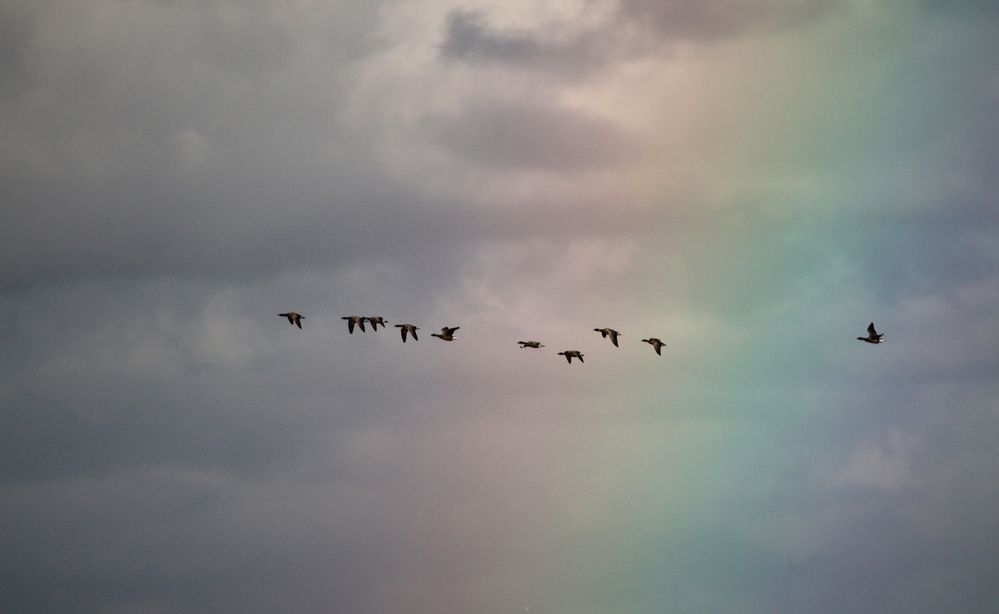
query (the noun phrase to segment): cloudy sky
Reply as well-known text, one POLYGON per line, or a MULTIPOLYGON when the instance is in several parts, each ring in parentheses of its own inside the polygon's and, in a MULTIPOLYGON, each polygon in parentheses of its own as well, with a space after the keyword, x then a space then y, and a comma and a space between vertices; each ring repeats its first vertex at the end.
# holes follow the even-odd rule
POLYGON ((467 0, 89 0, 0 0, 0 609, 9 612, 316 612, 482 614, 985 612, 999 599, 999 108, 999 7, 989 0, 467 0), (341 316, 357 313, 423 326, 420 342, 401 345, 396 329, 348 335, 341 316), (855 341, 872 319, 887 338, 881 347, 855 341), (462 326, 449 345, 425 334, 444 325, 462 326), (591 330, 605 325, 623 332, 619 350, 591 330), (290 309, 307 315, 302 332, 275 316, 290 309), (556 351, 581 349, 587 363, 569 367, 556 351), (661 358, 639 340, 649 335, 669 343, 661 358), (541 339, 546 349, 519 350, 518 339, 541 339))

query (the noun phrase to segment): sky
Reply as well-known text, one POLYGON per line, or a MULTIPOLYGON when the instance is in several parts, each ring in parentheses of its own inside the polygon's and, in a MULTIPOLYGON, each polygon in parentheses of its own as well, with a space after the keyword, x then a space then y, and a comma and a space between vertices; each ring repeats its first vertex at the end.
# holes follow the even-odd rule
POLYGON ((999 134, 999 4, 984 0, 582 0, 528 1, 0 0, 0 611, 133 613, 270 612, 645 614, 662 613, 987 612, 999 599, 999 134), (389 329, 348 335, 342 315, 384 315, 389 329), (420 325, 421 340, 402 344, 393 323, 420 325), (857 342, 872 319, 886 340, 878 346, 857 342), (462 327, 452 344, 428 336, 443 325, 462 327), (601 326, 622 331, 619 349, 592 331, 601 326), (306 315, 301 331, 276 316, 291 309, 306 315), (556 351, 582 350, 586 363, 568 365, 556 351), (652 335, 668 343, 660 358, 641 339, 652 335), (519 350, 520 339, 539 339, 546 348, 519 350))

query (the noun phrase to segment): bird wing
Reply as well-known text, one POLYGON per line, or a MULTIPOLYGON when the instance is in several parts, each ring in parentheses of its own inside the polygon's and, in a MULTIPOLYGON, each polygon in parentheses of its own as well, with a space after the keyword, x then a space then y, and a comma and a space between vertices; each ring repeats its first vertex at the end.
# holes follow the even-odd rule
POLYGON ((581 363, 584 363, 583 356, 581 353, 577 353, 577 356, 581 363))
POLYGON ((418 341, 418 336, 416 330, 418 330, 414 327, 415 328, 411 329, 411 333, 414 339, 418 341))
POLYGON ((295 323, 299 329, 302 329, 301 319, 299 318, 295 318, 295 323))
POLYGON ((612 343, 615 347, 619 347, 618 342, 618 333, 615 331, 611 331, 610 335, 612 343))
POLYGON ((661 356, 661 352, 662 344, 656 344, 655 343, 654 348, 657 354, 661 356))
POLYGON ((868 327, 867 330, 869 334, 869 335, 873 337, 877 335, 873 322, 871 322, 868 327))

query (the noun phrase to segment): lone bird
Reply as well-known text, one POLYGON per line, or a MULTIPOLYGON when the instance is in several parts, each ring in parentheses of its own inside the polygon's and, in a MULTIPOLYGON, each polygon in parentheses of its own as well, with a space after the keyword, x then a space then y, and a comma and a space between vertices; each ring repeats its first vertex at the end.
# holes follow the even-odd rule
POLYGON ((373 330, 376 331, 378 326, 386 327, 386 322, 383 317, 379 316, 372 316, 365 319, 370 323, 373 330))
POLYGON ((401 335, 403 344, 407 342, 407 333, 411 335, 414 339, 414 340, 418 341, 417 331, 420 328, 410 323, 403 324, 397 324, 393 326, 400 328, 401 335))
POLYGON ((435 336, 444 341, 454 341, 454 332, 458 330, 461 327, 449 327, 445 326, 441 328, 441 333, 432 333, 431 336, 435 336))
POLYGON ((364 324, 366 318, 361 316, 351 315, 353 316, 345 316, 340 318, 347 321, 349 334, 353 334, 355 325, 359 326, 362 332, 366 332, 364 324))
POLYGON ((593 331, 600 332, 603 338, 607 338, 609 336, 611 341, 615 347, 619 347, 618 342, 618 337, 620 334, 619 332, 613 329, 609 328, 594 328, 593 331))
POLYGON ((659 339, 653 337, 648 339, 642 339, 641 341, 648 343, 653 346, 657 354, 661 356, 661 349, 667 345, 659 339))
POLYGON ((537 341, 518 341, 522 349, 527 348, 539 349, 537 348, 545 347, 541 342, 537 341))
POLYGON ((298 329, 302 329, 301 320, 306 317, 296 312, 286 312, 288 313, 277 314, 281 317, 286 317, 290 325, 297 325, 298 329))
POLYGON ((868 337, 857 337, 857 339, 868 343, 875 344, 879 344, 881 340, 884 335, 876 332, 873 322, 871 322, 867 328, 868 337))
POLYGON ((570 365, 573 357, 578 358, 581 363, 585 362, 583 359, 583 355, 580 351, 574 350, 566 350, 557 354, 563 355, 570 365))

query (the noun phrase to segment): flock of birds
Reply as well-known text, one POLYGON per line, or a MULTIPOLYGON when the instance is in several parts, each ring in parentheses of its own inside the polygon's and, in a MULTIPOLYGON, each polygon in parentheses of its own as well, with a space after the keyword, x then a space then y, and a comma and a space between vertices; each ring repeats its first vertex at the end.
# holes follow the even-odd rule
MULTIPOLYGON (((355 328, 359 328, 362 332, 366 332, 365 322, 369 323, 374 331, 378 331, 378 326, 386 328, 388 323, 382 316, 363 316, 353 315, 341 317, 347 322, 348 332, 353 335, 355 328)), ((417 332, 421 328, 409 323, 393 325, 400 329, 402 343, 407 343, 407 336, 412 336, 415 342, 419 340, 417 332)), ((443 326, 440 333, 430 333, 443 341, 454 341, 456 332, 461 326, 443 326)), ((872 344, 878 344, 882 342, 883 334, 878 334, 872 321, 867 328, 868 336, 856 339, 872 344)), ((594 332, 599 332, 604 339, 609 339, 615 347, 619 347, 618 339, 621 333, 611 328, 594 328, 594 332)), ((302 321, 306 317, 296 312, 286 312, 278 315, 287 319, 290 324, 302 330, 302 321)), ((579 350, 565 350, 557 353, 565 358, 570 365, 573 358, 578 359, 580 363, 584 363, 584 356, 579 350)), ((640 341, 650 344, 658 356, 662 356, 662 348, 667 345, 659 338, 651 337, 640 341)), ((529 348, 538 349, 545 347, 539 340, 517 341, 521 349, 529 348)))

